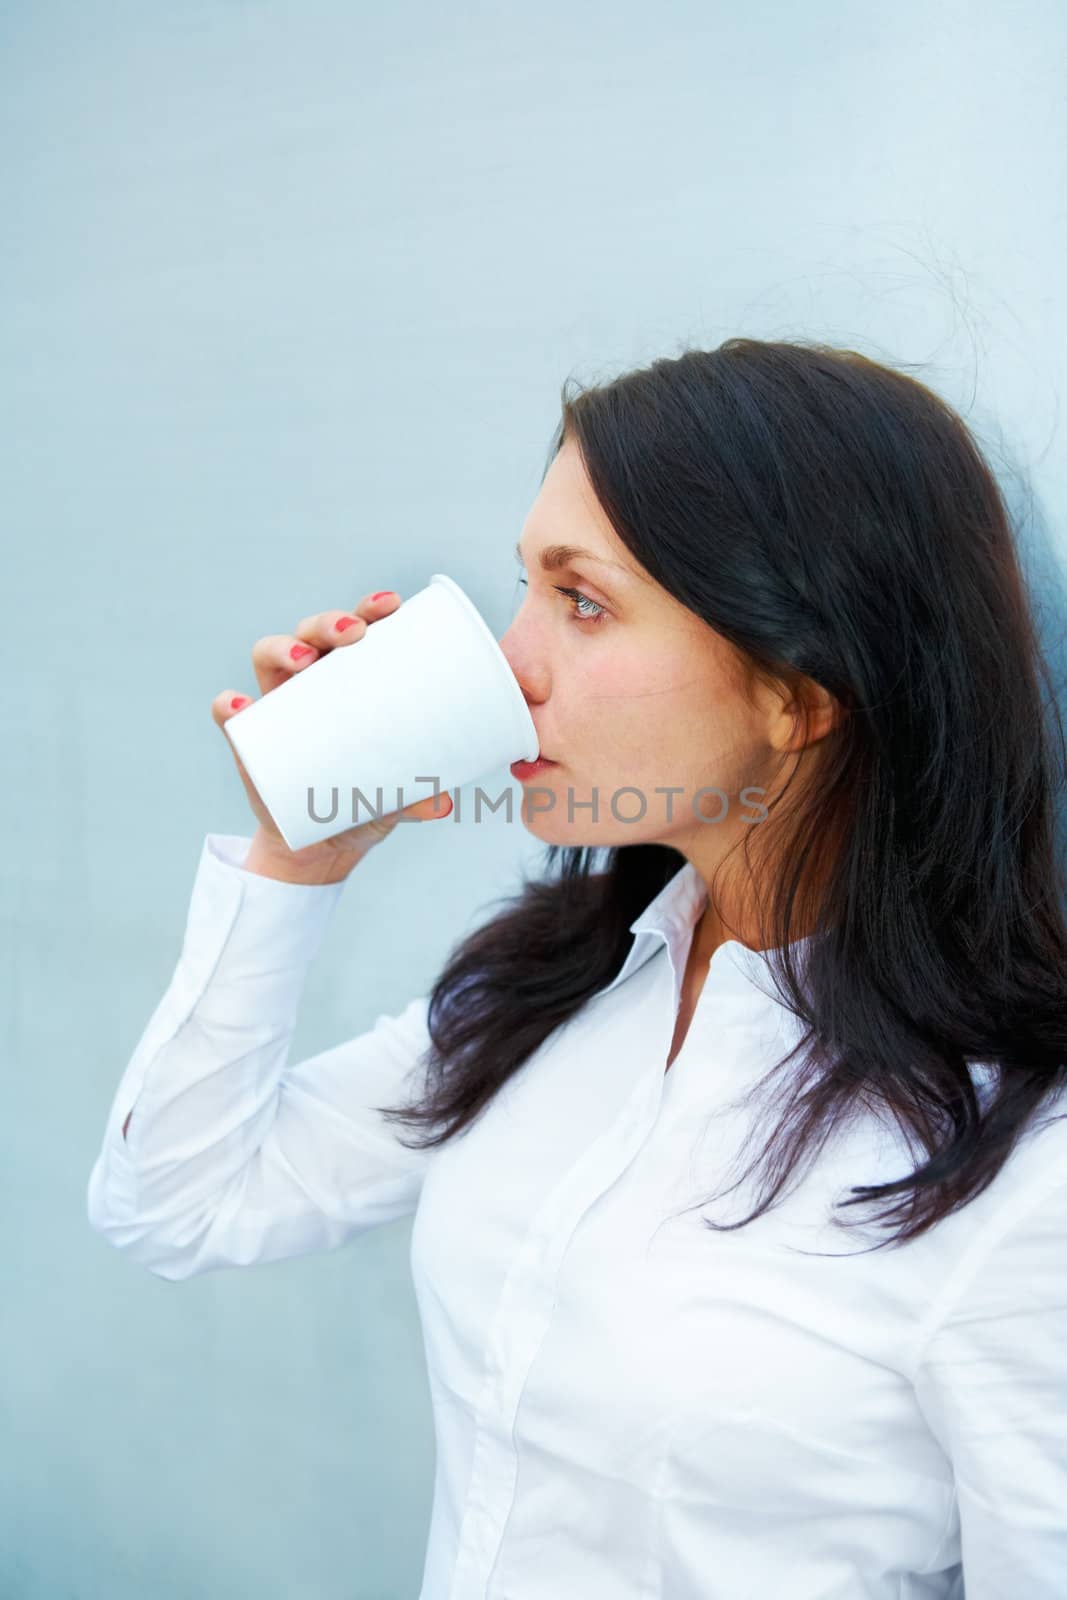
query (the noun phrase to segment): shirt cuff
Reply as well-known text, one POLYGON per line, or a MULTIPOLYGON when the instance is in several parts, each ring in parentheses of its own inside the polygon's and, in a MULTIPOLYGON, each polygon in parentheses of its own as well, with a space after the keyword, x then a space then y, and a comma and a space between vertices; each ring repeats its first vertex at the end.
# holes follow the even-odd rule
POLYGON ((241 1039, 243 1048, 250 1051, 291 1033, 308 969, 317 952, 346 880, 326 885, 292 884, 241 869, 252 843, 251 836, 208 833, 204 839, 189 901, 182 948, 168 987, 152 1015, 127 1066, 114 1100, 106 1140, 115 1188, 133 1197, 130 1147, 122 1131, 129 1112, 134 1111, 133 1125, 145 1121, 156 1101, 165 1101, 177 1086, 157 1079, 152 1064, 194 1016, 217 1038, 241 1039))
POLYGON ((265 979, 263 1000, 275 1014, 286 1015, 303 982, 304 971, 316 955, 347 880, 321 885, 295 884, 244 870, 242 864, 251 849, 252 837, 211 832, 205 836, 190 901, 177 977, 190 1007, 199 1002, 207 989, 223 991, 265 979))

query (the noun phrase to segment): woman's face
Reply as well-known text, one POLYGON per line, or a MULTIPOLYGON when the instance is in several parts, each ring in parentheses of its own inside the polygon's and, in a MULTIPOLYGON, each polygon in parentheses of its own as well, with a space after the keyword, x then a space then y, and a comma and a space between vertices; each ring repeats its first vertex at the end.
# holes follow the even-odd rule
POLYGON ((793 717, 783 714, 780 698, 757 686, 746 697, 734 647, 653 581, 617 537, 593 493, 576 446, 569 439, 555 457, 526 521, 519 544, 527 586, 521 607, 499 643, 527 699, 543 754, 556 763, 525 781, 522 813, 525 826, 546 844, 607 846, 658 841, 676 847, 707 875, 729 846, 761 819, 793 717), (554 558, 550 547, 572 545, 588 553, 554 558), (560 593, 558 585, 581 591, 582 599, 560 593))

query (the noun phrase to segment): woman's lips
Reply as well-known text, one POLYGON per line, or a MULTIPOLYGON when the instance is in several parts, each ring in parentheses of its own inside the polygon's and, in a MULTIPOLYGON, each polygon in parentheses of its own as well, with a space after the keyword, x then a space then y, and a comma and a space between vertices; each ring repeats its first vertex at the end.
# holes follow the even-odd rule
POLYGON ((540 755, 534 762, 520 761, 512 763, 509 770, 516 779, 523 781, 558 764, 558 763, 540 755))

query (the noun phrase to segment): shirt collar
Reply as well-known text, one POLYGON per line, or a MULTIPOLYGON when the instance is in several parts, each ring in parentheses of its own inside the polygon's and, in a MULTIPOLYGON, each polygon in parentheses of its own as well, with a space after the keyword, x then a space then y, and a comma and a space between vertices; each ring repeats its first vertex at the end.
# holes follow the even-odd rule
MULTIPOLYGON (((629 929, 635 938, 617 975, 600 993, 608 993, 630 976, 663 946, 668 949, 672 966, 679 975, 687 957, 693 929, 701 915, 707 900, 706 887, 700 872, 687 860, 632 922, 629 929)), ((768 959, 772 951, 755 950, 734 939, 726 939, 711 956, 709 972, 715 971, 717 986, 723 982, 761 987, 763 978, 772 983, 768 959)), ((814 936, 806 936, 791 942, 789 949, 798 956, 814 936)))

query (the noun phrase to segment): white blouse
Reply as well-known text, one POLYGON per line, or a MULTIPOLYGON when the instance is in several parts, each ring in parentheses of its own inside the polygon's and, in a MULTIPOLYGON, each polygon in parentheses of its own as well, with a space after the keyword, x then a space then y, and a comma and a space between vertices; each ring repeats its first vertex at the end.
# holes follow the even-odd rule
MULTIPOLYGON (((166 1280, 336 1248, 369 1228, 412 1213, 411 1267, 426 1349, 437 1445, 434 1497, 420 1600, 935 1600, 1049 1600, 1067 1595, 1067 1123, 1044 1120, 1029 1130, 986 1192, 906 1246, 870 1251, 880 1234, 833 1228, 828 1210, 851 1186, 905 1175, 915 1164, 898 1130, 869 1113, 836 1134, 776 1208, 735 1234, 709 1231, 691 1206, 721 1188, 753 1117, 734 1102, 794 1042, 799 1024, 774 997, 764 957, 732 940, 716 949, 681 1051, 665 1074, 692 931, 705 900, 701 876, 687 863, 630 927, 635 937, 620 973, 532 1055, 474 1124, 434 1151, 407 1151, 372 1106, 408 1099, 427 1038, 425 995, 357 1037, 294 1064, 287 1061, 305 977, 344 885, 293 886, 242 870, 249 837, 206 835, 177 968, 120 1081, 87 1190, 90 1225, 133 1260, 166 1280)), ((709 1207, 715 1221, 741 1217, 757 1192, 749 1186, 709 1207)))

